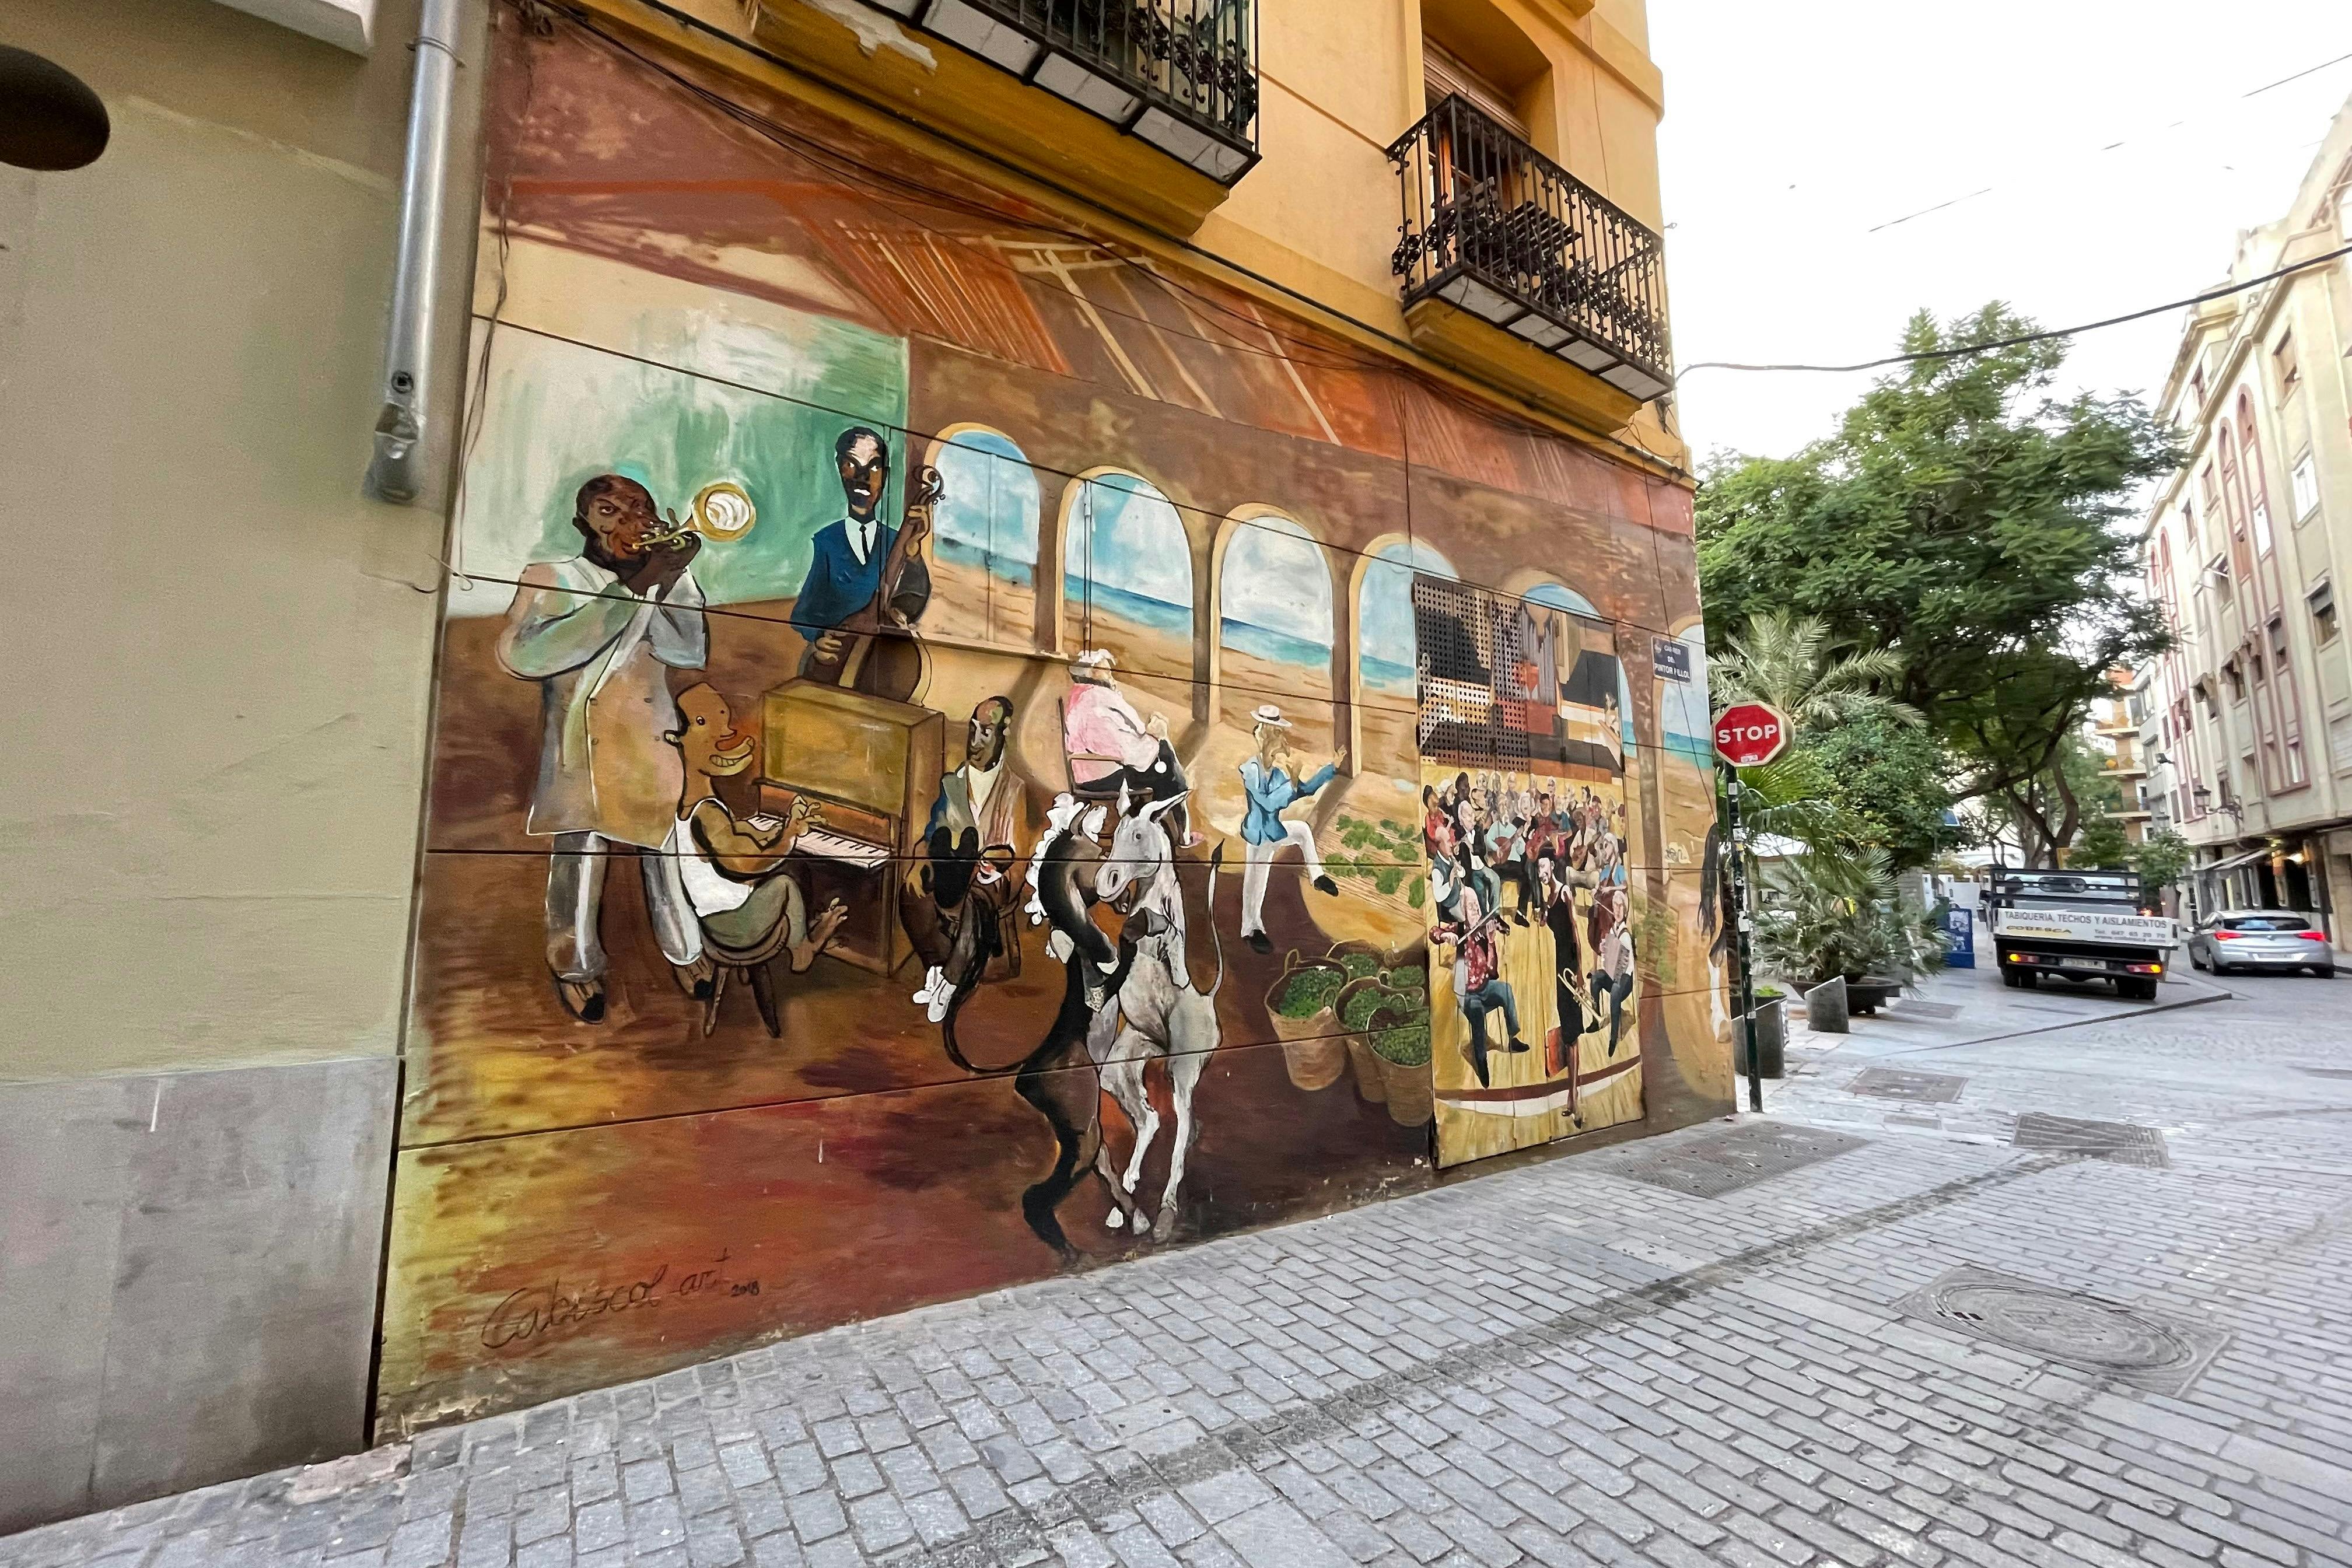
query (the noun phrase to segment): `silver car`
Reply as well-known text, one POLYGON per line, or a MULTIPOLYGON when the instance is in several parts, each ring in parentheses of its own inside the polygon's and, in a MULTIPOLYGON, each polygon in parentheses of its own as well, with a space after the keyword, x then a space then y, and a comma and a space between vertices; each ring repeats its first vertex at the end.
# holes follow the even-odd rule
POLYGON ((2335 952, 2322 925, 2315 917, 2295 911, 2247 910, 2221 911, 2201 923, 2189 939, 2189 953, 2191 966, 2221 974, 2240 971, 2309 971, 2326 978, 2335 973, 2335 952))

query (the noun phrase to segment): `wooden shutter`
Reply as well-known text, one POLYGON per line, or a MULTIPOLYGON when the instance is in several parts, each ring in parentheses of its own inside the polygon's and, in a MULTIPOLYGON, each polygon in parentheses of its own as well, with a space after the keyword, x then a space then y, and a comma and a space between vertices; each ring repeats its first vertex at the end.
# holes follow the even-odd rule
POLYGON ((1433 107, 1448 96, 1461 95, 1523 140, 1532 140, 1528 127, 1513 104, 1513 97, 1433 40, 1424 37, 1424 76, 1427 105, 1433 107))

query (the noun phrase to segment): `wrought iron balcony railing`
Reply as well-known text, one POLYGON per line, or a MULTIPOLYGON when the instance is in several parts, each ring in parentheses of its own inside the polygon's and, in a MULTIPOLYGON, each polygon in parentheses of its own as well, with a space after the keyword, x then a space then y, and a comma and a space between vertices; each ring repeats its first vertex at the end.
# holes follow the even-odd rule
POLYGON ((1432 296, 1443 299, 1647 402, 1672 388, 1660 237, 1461 96, 1442 100, 1388 150, 1402 178, 1402 237, 1391 259, 1409 305, 1432 296))
POLYGON ((1259 99, 1255 0, 877 0, 885 8, 1143 139, 1223 184, 1231 184, 1257 162, 1255 130, 1259 99))

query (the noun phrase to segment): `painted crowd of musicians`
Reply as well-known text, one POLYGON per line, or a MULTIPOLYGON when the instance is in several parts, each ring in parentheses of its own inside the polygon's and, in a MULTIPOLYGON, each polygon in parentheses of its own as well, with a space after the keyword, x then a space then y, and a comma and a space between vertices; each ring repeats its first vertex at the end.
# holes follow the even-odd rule
MULTIPOLYGON (((560 1005, 580 1023, 598 1024, 607 1010, 601 899, 611 860, 634 857, 655 939, 681 991, 709 1000, 718 970, 711 952, 785 955, 802 971, 840 930, 845 912, 837 900, 815 910, 791 866, 793 849, 825 827, 823 805, 801 796, 784 819, 736 814, 713 781, 747 771, 757 749, 715 689, 695 680, 673 695, 673 672, 700 671, 709 658, 703 591, 692 570, 703 540, 662 513, 643 483, 611 473, 587 480, 574 498, 578 553, 524 570, 497 649, 506 669, 540 686, 543 733, 527 831, 551 840, 545 906, 545 956, 560 1005)), ((1541 922, 1553 932, 1559 1016, 1570 1040, 1605 1016, 1613 1056, 1633 977, 1622 807, 1554 780, 1467 774, 1424 792, 1424 834, 1441 952, 1456 964, 1456 996, 1471 1024, 1474 1067, 1486 1082, 1489 1050, 1521 1050, 1517 999, 1496 952, 1499 922, 1541 922)), ((1008 696, 983 699, 950 742, 935 801, 889 897, 924 975, 911 1000, 937 1022, 960 985, 1018 973, 1024 861, 1039 840, 1041 799, 1064 789, 1022 777, 1011 757, 1019 715, 1008 696)), ((834 446, 844 512, 814 531, 810 566, 789 618, 804 643, 800 677, 845 681, 920 620, 932 590, 920 549, 939 492, 935 473, 920 470, 898 527, 880 516, 891 460, 880 433, 853 426, 834 446)), ((1140 711, 1119 689, 1113 655, 1087 648, 1072 659, 1062 719, 1067 805, 1151 811, 1177 848, 1199 846, 1192 788, 1162 715, 1140 711)), ((1306 887, 1336 896, 1309 824, 1287 814, 1328 786, 1348 758, 1303 758, 1278 705, 1252 712, 1252 751, 1237 770, 1244 801, 1240 936, 1260 953, 1271 951, 1263 909, 1274 867, 1292 851, 1306 887)))
POLYGON ((1635 974, 1623 805, 1600 797, 1591 786, 1541 774, 1464 771, 1423 789, 1423 839, 1435 920, 1431 935, 1435 961, 1452 963, 1454 998, 1469 1026, 1465 1054, 1482 1087, 1492 1082, 1491 1054, 1528 1051, 1521 1032, 1519 994, 1504 957, 1506 929, 1540 926, 1550 935, 1549 975, 1559 1027, 1545 1076, 1572 1070, 1574 1048, 1583 1035, 1605 1028, 1604 1055, 1612 1058, 1620 1048, 1635 974))

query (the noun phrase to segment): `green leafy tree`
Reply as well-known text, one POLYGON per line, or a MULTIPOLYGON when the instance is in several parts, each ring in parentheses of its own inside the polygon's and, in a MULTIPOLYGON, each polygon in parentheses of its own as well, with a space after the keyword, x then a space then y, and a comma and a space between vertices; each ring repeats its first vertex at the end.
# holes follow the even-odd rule
POLYGON ((2053 770, 2113 666, 2135 664, 2166 645, 2158 616, 2135 595, 2131 538, 2124 530, 2137 489, 2177 465, 2178 438, 2135 397, 2053 396, 2051 383, 2067 351, 2055 341, 1950 355, 1947 353, 2032 331, 2029 321, 1997 303, 1948 324, 1920 312, 1902 335, 1904 352, 1929 354, 1875 383, 1846 414, 1835 432, 1788 458, 1723 458, 1708 464, 1697 505, 1700 574, 1711 624, 1731 629, 1774 613, 1822 617, 1836 644, 1893 655, 1871 689, 1916 709, 1953 753, 1958 798, 1996 797, 2053 770))
POLYGON ((2103 814, 2092 818, 2082 829, 2066 857, 2067 866, 2078 868, 2111 870, 2128 869, 2131 846, 2120 824, 2103 814))
POLYGON ((2195 859, 2191 845, 2178 833, 2167 828, 2150 835, 2130 851, 2129 865, 2141 875, 2144 889, 2155 895, 2179 883, 2195 859))
POLYGON ((1944 820, 1955 802, 1948 783, 1950 764, 1941 742, 1921 726, 1903 723, 1884 713, 1869 713, 1832 727, 1802 734, 1796 753, 1809 760, 1821 782, 1821 794, 1839 811, 1847 832, 1860 846, 1883 852, 1895 871, 1928 865, 1941 850, 1951 847, 1960 835, 1944 820))

